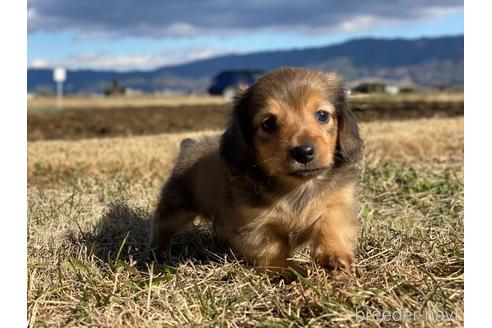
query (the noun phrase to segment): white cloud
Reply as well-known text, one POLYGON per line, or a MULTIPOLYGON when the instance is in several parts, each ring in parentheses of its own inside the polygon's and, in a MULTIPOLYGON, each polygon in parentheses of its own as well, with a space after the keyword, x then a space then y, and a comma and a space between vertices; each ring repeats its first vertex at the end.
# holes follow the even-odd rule
POLYGON ((29 64, 28 62, 28 67, 33 68, 45 68, 49 67, 47 61, 41 58, 35 58, 37 59, 33 59, 29 64))
POLYGON ((35 68, 43 68, 60 66, 70 69, 85 69, 108 70, 122 71, 131 70, 149 70, 165 66, 180 64, 192 61, 209 58, 223 54, 229 54, 234 52, 221 49, 215 49, 205 46, 197 46, 188 48, 171 50, 157 54, 147 54, 139 53, 120 55, 114 55, 106 53, 84 53, 74 54, 62 59, 48 61, 41 59, 35 59, 28 63, 28 67, 35 68))

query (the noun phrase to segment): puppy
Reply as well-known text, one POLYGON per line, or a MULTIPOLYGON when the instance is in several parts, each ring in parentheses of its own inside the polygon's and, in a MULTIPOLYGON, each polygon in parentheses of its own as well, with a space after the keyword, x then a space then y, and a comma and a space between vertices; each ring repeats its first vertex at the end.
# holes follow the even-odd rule
POLYGON ((153 220, 153 242, 158 252, 165 252, 173 235, 197 216, 213 221, 218 238, 249 259, 254 265, 276 271, 290 267, 300 269, 290 258, 294 249, 307 242, 311 242, 313 260, 327 269, 348 269, 354 262, 353 252, 358 226, 355 191, 359 173, 357 164, 361 157, 363 145, 354 115, 347 105, 342 81, 336 74, 293 68, 282 68, 265 75, 236 98, 230 123, 222 136, 204 138, 199 141, 184 139, 174 170, 163 188, 153 220))

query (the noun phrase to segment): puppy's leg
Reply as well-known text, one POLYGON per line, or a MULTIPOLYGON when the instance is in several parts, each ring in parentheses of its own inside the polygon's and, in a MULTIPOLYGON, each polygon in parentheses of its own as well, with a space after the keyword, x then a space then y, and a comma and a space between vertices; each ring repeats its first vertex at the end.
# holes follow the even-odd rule
POLYGON ((287 236, 280 235, 272 229, 264 229, 260 231, 256 230, 248 236, 245 237, 239 251, 249 259, 254 265, 271 274, 280 274, 287 275, 291 274, 288 270, 289 267, 302 274, 305 274, 304 270, 296 263, 289 259, 291 252, 291 248, 287 236))
POLYGON ((196 213, 190 204, 190 199, 183 198, 183 193, 179 188, 179 184, 172 180, 170 180, 164 187, 160 197, 158 205, 153 216, 151 241, 152 247, 156 249, 159 255, 163 255, 168 250, 170 241, 173 235, 190 222, 196 217, 196 213))
POLYGON ((169 244, 172 236, 196 217, 196 213, 190 211, 178 209, 163 209, 158 211, 154 214, 151 240, 152 246, 157 252, 160 255, 164 254, 169 248, 169 244))
POLYGON ((313 259, 321 266, 330 270, 335 270, 339 268, 348 271, 354 263, 355 259, 353 253, 358 227, 355 207, 351 204, 345 205, 338 205, 334 207, 330 207, 327 211, 326 215, 319 220, 315 225, 312 234, 313 245, 312 254, 313 259))

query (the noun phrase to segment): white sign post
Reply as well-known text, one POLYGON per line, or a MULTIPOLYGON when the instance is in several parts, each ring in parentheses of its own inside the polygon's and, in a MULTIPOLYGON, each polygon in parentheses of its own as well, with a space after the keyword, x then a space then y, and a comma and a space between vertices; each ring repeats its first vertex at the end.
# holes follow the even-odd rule
POLYGON ((63 83, 66 79, 66 71, 64 68, 58 67, 53 70, 53 78, 54 80, 57 84, 57 105, 58 109, 61 109, 63 105, 63 83))

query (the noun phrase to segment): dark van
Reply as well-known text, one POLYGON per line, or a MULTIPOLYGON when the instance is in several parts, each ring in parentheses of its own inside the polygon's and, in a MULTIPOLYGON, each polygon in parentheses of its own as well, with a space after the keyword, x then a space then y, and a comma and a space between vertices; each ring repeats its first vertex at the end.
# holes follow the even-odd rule
POLYGON ((231 70, 227 71, 223 71, 214 77, 211 85, 208 90, 209 94, 214 95, 221 95, 230 100, 236 94, 237 90, 241 87, 247 87, 255 82, 258 78, 262 76, 265 72, 257 70, 231 70))

